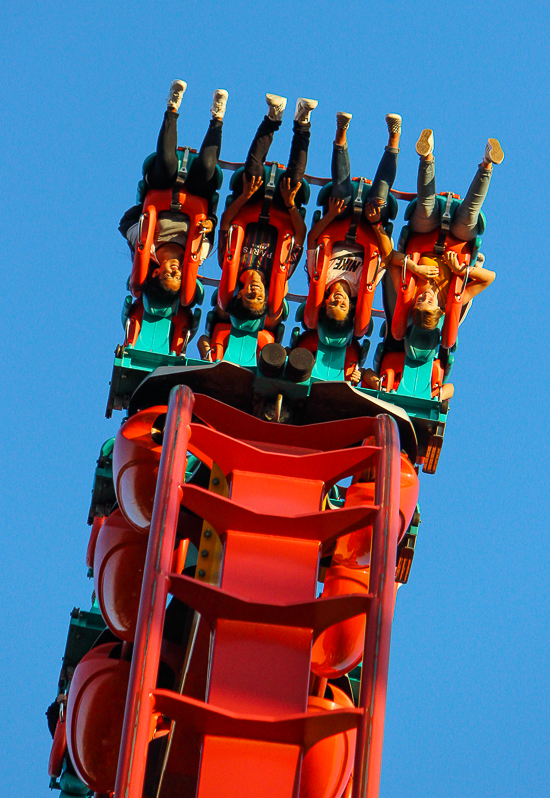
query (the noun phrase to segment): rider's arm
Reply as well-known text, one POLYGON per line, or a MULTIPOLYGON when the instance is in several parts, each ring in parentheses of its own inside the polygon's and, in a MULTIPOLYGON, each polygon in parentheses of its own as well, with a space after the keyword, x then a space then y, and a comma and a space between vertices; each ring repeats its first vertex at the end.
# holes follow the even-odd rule
POLYGON ((365 216, 370 223, 375 234, 379 246, 381 259, 386 263, 393 252, 392 242, 390 238, 387 234, 380 220, 380 208, 370 202, 365 202, 365 216))
MULTIPOLYGON (((483 266, 477 264, 483 264, 486 258, 480 252, 476 263, 469 273, 469 279, 464 292, 463 304, 468 302, 487 288, 494 280, 496 276, 495 272, 487 269, 483 266)), ((464 269, 457 273, 464 274, 464 269)))
POLYGON ((308 236, 308 249, 313 249, 316 247, 318 239, 327 227, 343 210, 345 204, 343 199, 332 197, 329 200, 329 207, 327 213, 310 229, 308 236))
POLYGON ((244 173, 243 176, 243 191, 229 206, 222 215, 220 223, 220 231, 226 232, 229 228, 233 220, 239 211, 250 198, 259 188, 263 182, 262 177, 254 177, 249 181, 244 173))
POLYGON ((295 245, 301 247, 305 241, 307 230, 304 220, 295 204, 295 197, 302 184, 299 181, 294 188, 291 188, 290 182, 290 178, 284 178, 281 183, 281 195, 290 217, 295 233, 295 245))

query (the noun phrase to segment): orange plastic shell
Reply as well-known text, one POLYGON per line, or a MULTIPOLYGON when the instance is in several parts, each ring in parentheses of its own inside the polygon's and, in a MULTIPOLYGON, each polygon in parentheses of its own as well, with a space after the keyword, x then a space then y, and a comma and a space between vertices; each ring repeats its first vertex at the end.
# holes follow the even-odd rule
POLYGON ((103 617, 110 630, 120 639, 130 642, 134 641, 143 572, 147 550, 147 537, 135 530, 126 520, 118 508, 107 519, 102 527, 97 540, 93 567, 95 588, 98 602, 103 617))
POLYGON ((139 412, 130 418, 119 430, 115 439, 113 454, 113 474, 116 496, 123 515, 139 532, 147 533, 150 525, 162 446, 153 440, 152 435, 153 425, 158 416, 166 413, 166 406, 156 406, 139 412))
MULTIPOLYGON (((213 361, 218 361, 223 359, 226 350, 229 343, 229 338, 231 329, 231 325, 226 323, 220 323, 215 325, 211 338, 211 356, 213 361)), ((257 354, 267 344, 275 342, 275 336, 269 330, 260 330, 258 334, 258 339, 257 354)))
MULTIPOLYGON (((351 221, 349 217, 344 219, 337 219, 331 223, 327 227, 319 237, 317 244, 317 262, 318 266, 316 274, 312 275, 304 315, 304 323, 310 329, 316 329, 318 321, 319 311, 325 298, 326 282, 331 255, 334 244, 345 240, 351 221)), ((361 337, 366 334, 371 317, 375 286, 375 279, 379 261, 379 246, 374 232, 370 224, 360 220, 357 229, 356 243, 364 248, 364 260, 355 313, 354 333, 356 337, 361 337)))
MULTIPOLYGON (((380 369, 380 377, 383 382, 383 387, 386 392, 390 392, 397 389, 401 380, 405 359, 405 352, 388 352, 384 357, 380 369)), ((432 374, 431 378, 432 390, 432 398, 438 398, 443 384, 444 372, 439 359, 434 359, 432 367, 432 374)))
MULTIPOLYGON (((189 229, 183 262, 180 296, 180 304, 185 307, 194 301, 198 271, 200 264, 200 253, 203 241, 203 234, 199 226, 208 217, 208 200, 181 190, 178 196, 182 212, 189 216, 189 229)), ((170 209, 172 202, 172 189, 165 190, 150 190, 147 194, 143 207, 143 221, 140 238, 136 248, 130 282, 131 289, 134 296, 140 297, 141 289, 147 277, 151 258, 151 249, 154 239, 158 212, 170 209)))
POLYGON ((48 775, 55 778, 59 777, 62 772, 64 759, 67 748, 66 723, 66 718, 58 718, 48 764, 48 775))
MULTIPOLYGON (((352 343, 346 348, 346 352, 344 366, 344 380, 350 380, 353 373, 358 367, 360 352, 360 346, 356 341, 352 341, 352 343)), ((300 336, 297 346, 308 349, 312 354, 316 355, 318 347, 318 334, 316 330, 308 329, 300 336)))
MULTIPOLYGON (((305 755, 302 765, 302 773, 299 794, 300 798, 339 798, 342 794, 350 779, 353 763, 357 731, 353 730, 326 738, 312 747, 305 755)), ((353 703, 343 691, 331 685, 333 700, 311 696, 308 700, 308 712, 329 712, 343 708, 353 708, 353 703)))
MULTIPOLYGON (((341 676, 352 670, 360 661, 363 656, 366 616, 362 614, 331 626, 318 637, 312 648, 311 669, 315 675, 325 678, 333 678, 341 676)), ((323 598, 343 595, 358 594, 367 595, 369 587, 369 569, 350 568, 342 565, 333 565, 327 570, 323 592, 323 598)))
POLYGON ((79 778, 97 793, 108 793, 114 789, 127 690, 131 663, 123 660, 110 659, 109 655, 118 644, 110 643, 95 647, 83 657, 75 670, 68 699, 67 712, 67 743, 70 757, 79 778))

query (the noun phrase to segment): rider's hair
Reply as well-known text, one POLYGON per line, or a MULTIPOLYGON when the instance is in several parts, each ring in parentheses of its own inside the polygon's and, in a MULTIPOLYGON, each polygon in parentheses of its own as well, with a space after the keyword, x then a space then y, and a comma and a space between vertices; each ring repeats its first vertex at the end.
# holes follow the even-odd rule
POLYGON ((162 284, 158 275, 155 276, 149 275, 143 285, 142 292, 154 305, 164 306, 168 307, 170 305, 179 297, 180 291, 176 290, 166 289, 162 284))
POLYGON ((252 310, 244 306, 241 296, 235 295, 230 302, 226 311, 229 315, 241 320, 250 320, 259 318, 265 314, 267 309, 267 301, 265 301, 261 309, 257 310, 252 310))
POLYGON ((326 302, 321 305, 318 318, 327 332, 336 337, 338 336, 342 337, 350 332, 354 325, 354 318, 356 303, 356 298, 350 299, 350 307, 345 318, 341 320, 334 319, 327 315, 326 302))
POLYGON ((444 313, 440 308, 438 308, 431 310, 420 310, 415 307, 412 311, 413 325, 419 329, 432 330, 438 326, 439 321, 444 313))

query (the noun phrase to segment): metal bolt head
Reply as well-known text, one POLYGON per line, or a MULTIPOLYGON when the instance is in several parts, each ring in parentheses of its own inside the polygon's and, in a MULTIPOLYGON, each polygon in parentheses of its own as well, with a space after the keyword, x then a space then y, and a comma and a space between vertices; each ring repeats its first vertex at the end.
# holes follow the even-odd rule
POLYGON ((208 529, 207 528, 204 532, 204 537, 208 539, 209 538, 211 538, 212 534, 212 530, 208 529))
POLYGON ((206 576, 206 572, 202 569, 198 571, 198 576, 200 577, 204 577, 206 576))
POLYGON ((209 555, 209 551, 205 549, 201 551, 201 555, 203 558, 207 558, 209 555))
POLYGON ((219 478, 213 478, 212 481, 212 485, 214 486, 218 486, 220 482, 219 478))

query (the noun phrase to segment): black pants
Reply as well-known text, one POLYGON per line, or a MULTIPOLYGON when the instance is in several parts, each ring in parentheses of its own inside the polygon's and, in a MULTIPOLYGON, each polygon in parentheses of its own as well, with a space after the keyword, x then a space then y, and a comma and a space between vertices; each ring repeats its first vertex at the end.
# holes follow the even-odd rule
MULTIPOLYGON (((263 167, 272 142, 274 133, 281 125, 281 121, 273 121, 266 116, 262 121, 254 137, 245 162, 244 170, 248 179, 254 177, 263 176, 263 167)), ((284 178, 290 178, 292 187, 303 181, 307 162, 307 158, 310 139, 310 123, 294 122, 292 143, 287 167, 284 174, 284 178)), ((279 186, 275 194, 275 199, 281 200, 279 186)))
MULTIPOLYGON (((223 120, 211 120, 205 137, 203 141, 198 155, 194 160, 190 168, 184 185, 187 191, 192 194, 210 199, 217 189, 215 172, 221 149, 223 120)), ((177 177, 179 165, 177 155, 177 121, 179 114, 166 110, 157 143, 156 157, 146 173, 146 182, 151 189, 163 190, 172 187, 177 177)))

